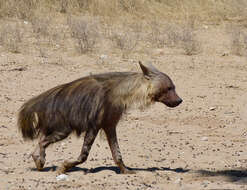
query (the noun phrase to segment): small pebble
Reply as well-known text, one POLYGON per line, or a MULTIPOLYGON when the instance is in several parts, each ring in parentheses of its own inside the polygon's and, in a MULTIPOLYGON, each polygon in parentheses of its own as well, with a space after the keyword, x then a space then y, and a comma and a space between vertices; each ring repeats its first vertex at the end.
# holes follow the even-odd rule
POLYGON ((204 141, 208 141, 208 137, 202 137, 201 140, 204 141))
POLYGON ((212 111, 216 110, 216 107, 210 107, 209 110, 212 111))
POLYGON ((64 174, 62 174, 56 177, 57 181, 63 181, 68 180, 68 175, 64 174))

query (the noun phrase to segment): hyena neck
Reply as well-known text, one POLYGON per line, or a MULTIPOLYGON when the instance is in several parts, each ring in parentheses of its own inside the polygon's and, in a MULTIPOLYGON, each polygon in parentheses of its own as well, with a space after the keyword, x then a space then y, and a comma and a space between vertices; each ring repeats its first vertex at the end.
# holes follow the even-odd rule
POLYGON ((114 104, 121 107, 125 109, 134 108, 142 109, 146 108, 151 105, 153 101, 150 94, 151 94, 151 85, 148 80, 145 79, 141 73, 135 73, 137 74, 133 75, 127 77, 123 80, 118 83, 114 89, 112 94, 113 96, 114 104))

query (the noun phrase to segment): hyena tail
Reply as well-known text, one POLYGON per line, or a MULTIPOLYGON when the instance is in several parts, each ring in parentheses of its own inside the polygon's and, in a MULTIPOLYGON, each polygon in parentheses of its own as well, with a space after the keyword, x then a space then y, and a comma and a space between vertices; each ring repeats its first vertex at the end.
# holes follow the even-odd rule
POLYGON ((17 124, 20 131, 21 131, 22 135, 25 140, 29 139, 32 140, 36 138, 37 138, 39 131, 39 126, 38 128, 39 123, 38 118, 38 114, 31 109, 30 108, 29 106, 24 104, 21 108, 21 110, 19 111, 17 124))

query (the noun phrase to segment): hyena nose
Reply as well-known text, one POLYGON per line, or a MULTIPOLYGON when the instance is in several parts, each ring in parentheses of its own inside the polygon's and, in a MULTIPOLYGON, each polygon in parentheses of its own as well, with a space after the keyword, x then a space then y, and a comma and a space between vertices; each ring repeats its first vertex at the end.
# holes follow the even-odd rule
POLYGON ((178 104, 180 104, 184 101, 181 99, 180 99, 178 100, 178 104))
POLYGON ((180 97, 176 102, 176 106, 177 106, 183 102, 183 101, 180 97))

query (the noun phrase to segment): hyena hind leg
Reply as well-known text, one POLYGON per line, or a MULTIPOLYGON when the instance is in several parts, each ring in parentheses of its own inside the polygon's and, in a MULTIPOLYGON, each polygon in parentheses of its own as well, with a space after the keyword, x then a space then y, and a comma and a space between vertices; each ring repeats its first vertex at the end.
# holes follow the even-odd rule
POLYGON ((37 169, 40 171, 42 170, 44 166, 46 161, 45 157, 46 157, 45 149, 51 144, 57 142, 66 138, 70 133, 71 132, 62 132, 64 133, 58 132, 54 132, 50 135, 46 136, 42 134, 42 136, 41 136, 37 146, 36 147, 33 153, 32 152, 32 157, 35 163, 37 169))
POLYGON ((84 163, 87 159, 91 148, 94 141, 98 133, 99 129, 91 127, 92 128, 89 128, 85 135, 83 144, 80 155, 79 156, 77 160, 71 161, 65 161, 62 165, 62 166, 58 168, 57 173, 60 174, 65 173, 70 169, 76 166, 77 165, 84 163))

